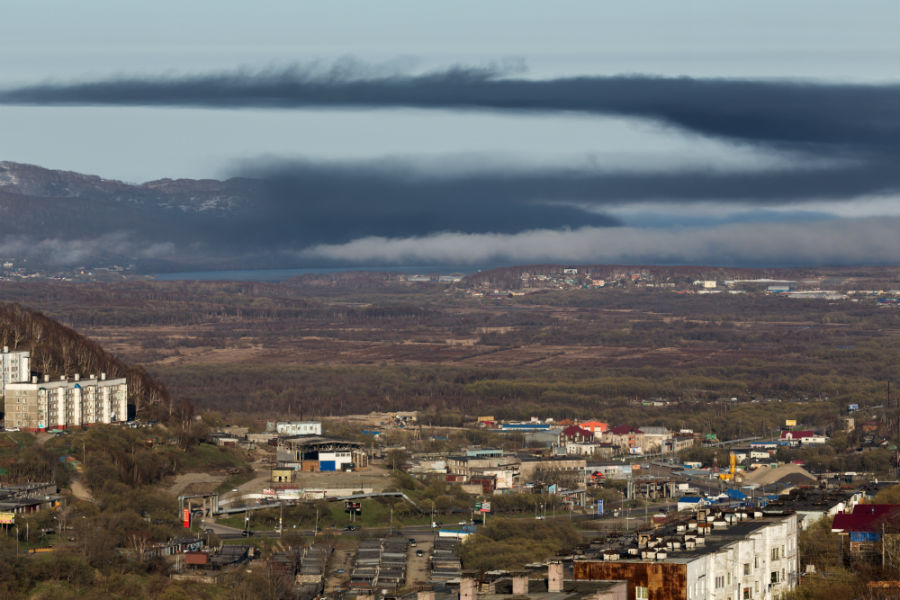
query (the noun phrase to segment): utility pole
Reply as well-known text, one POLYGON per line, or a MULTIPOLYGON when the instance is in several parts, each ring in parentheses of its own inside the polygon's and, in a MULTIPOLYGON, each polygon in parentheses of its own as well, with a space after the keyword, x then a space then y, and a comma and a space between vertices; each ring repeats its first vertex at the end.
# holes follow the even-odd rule
POLYGON ((318 533, 319 510, 319 508, 317 505, 316 507, 315 527, 314 530, 314 537, 316 537, 318 533))
POLYGON ((283 501, 279 503, 280 512, 279 517, 279 538, 283 540, 283 501))

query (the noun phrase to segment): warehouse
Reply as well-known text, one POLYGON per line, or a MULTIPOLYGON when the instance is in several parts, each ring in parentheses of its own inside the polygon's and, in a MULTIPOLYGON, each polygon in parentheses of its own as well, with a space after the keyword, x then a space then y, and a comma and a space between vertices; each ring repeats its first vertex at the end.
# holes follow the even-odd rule
POLYGON ((304 435, 278 439, 277 456, 278 467, 310 472, 347 471, 357 470, 368 466, 368 457, 361 443, 346 440, 310 435, 304 435))

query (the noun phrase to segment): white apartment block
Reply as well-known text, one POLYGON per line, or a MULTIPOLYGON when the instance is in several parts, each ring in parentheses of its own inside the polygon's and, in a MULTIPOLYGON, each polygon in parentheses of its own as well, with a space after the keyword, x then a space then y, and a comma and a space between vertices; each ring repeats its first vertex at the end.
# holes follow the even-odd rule
POLYGON ((20 382, 28 382, 30 375, 30 352, 26 351, 10 351, 8 346, 4 346, 0 355, 0 396, 5 396, 5 391, 7 383, 20 382))
POLYGON ((282 436, 311 435, 322 435, 322 427, 321 422, 315 421, 307 421, 303 422, 277 422, 275 428, 277 433, 282 436))
POLYGON ((28 383, 10 383, 6 385, 5 406, 5 425, 7 429, 15 427, 25 430, 38 431, 56 428, 61 429, 93 424, 123 422, 127 420, 127 384, 125 378, 109 379, 102 372, 99 379, 92 375, 87 379, 82 379, 77 375, 70 379, 65 376, 52 382, 47 375, 42 382, 36 376, 28 383))
POLYGON ((575 563, 575 578, 594 580, 627 579, 629 583, 629 598, 643 599, 659 597, 693 600, 776 600, 798 584, 798 520, 795 514, 768 515, 753 509, 728 513, 716 513, 712 509, 698 512, 698 518, 678 525, 672 530, 640 534, 634 546, 606 549, 596 558, 577 559, 575 563))

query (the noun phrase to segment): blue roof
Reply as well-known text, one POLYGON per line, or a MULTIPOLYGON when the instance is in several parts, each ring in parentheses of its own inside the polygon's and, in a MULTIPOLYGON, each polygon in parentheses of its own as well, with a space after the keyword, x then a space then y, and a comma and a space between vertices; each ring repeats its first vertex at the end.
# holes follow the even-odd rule
POLYGON ((679 497, 678 502, 681 503, 698 503, 703 499, 698 496, 684 496, 680 498, 679 497))
POLYGON ((729 489, 725 491, 726 495, 731 498, 737 500, 743 500, 747 498, 747 495, 738 490, 734 489, 729 489))

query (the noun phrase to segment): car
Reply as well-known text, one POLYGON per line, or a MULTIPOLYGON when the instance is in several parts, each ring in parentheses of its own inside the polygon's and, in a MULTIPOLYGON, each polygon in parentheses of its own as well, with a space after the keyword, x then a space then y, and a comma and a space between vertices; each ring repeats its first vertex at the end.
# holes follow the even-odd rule
POLYGON ((414 547, 418 546, 415 538, 409 538, 408 543, 409 541, 409 546, 414 547))
POLYGON ((423 550, 419 549, 415 553, 417 557, 423 557, 424 555, 424 554, 423 550))
POLYGON ((241 532, 242 537, 250 537, 253 535, 253 531, 251 530, 245 530, 241 532))
POLYGON ((344 528, 344 531, 352 532, 353 531, 357 531, 359 530, 359 526, 351 525, 349 525, 344 528))
POLYGON ((204 531, 207 533, 215 533, 215 530, 212 528, 206 528, 204 531))
POLYGON ((344 574, 345 572, 345 570, 343 569, 338 569, 334 572, 337 574, 344 574))
POLYGON ((14 427, 10 428, 6 428, 6 431, 9 432, 19 432, 20 430, 21 429, 17 427, 14 427))
POLYGON ((237 492, 239 491, 238 488, 232 488, 231 492, 232 491, 233 492, 237 492))

